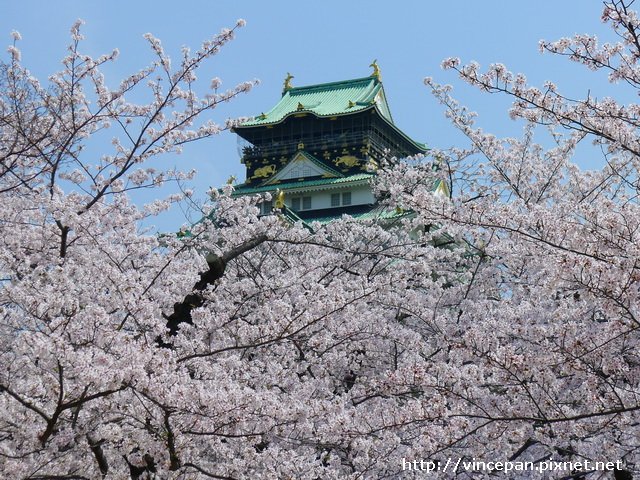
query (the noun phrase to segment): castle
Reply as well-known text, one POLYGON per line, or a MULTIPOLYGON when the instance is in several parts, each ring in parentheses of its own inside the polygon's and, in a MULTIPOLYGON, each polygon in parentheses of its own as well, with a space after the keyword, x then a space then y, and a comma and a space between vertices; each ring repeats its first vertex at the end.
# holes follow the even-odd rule
POLYGON ((376 201, 372 193, 370 182, 383 158, 402 158, 427 152, 427 146, 411 139, 395 125, 388 106, 378 67, 375 61, 371 64, 373 72, 369 77, 300 87, 291 86, 292 75, 287 75, 280 100, 273 108, 234 128, 234 132, 244 140, 241 162, 246 166, 246 181, 236 186, 233 195, 237 196, 270 192, 273 200, 261 202, 261 214, 269 214, 275 208, 285 210, 288 214, 309 224, 316 221, 323 223, 346 214, 360 219, 385 214, 376 210, 376 201))

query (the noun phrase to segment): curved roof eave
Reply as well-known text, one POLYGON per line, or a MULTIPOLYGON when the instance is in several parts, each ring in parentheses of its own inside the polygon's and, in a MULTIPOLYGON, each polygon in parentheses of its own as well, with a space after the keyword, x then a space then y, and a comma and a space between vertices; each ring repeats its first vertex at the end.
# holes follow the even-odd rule
POLYGON ((305 109, 298 111, 288 113, 278 121, 264 123, 252 125, 241 125, 233 128, 234 132, 239 129, 247 129, 258 128, 268 126, 273 126, 281 124, 289 118, 302 113, 305 113, 313 115, 317 118, 327 118, 351 115, 355 113, 365 112, 372 109, 375 109, 379 116, 381 118, 393 129, 411 144, 423 153, 426 153, 429 149, 426 145, 416 141, 407 135, 394 124, 392 120, 388 119, 374 102, 373 104, 367 105, 360 109, 348 112, 341 112, 329 114, 319 114, 310 109, 305 109))
POLYGON ((248 129, 269 126, 273 126, 281 124, 286 120, 297 115, 304 114, 311 114, 318 118, 327 118, 351 115, 355 113, 365 112, 375 106, 374 104, 364 105, 359 105, 355 105, 362 107, 346 112, 337 112, 325 114, 319 114, 311 109, 303 109, 290 112, 286 114, 280 119, 276 121, 260 123, 259 124, 241 125, 233 127, 233 131, 241 129, 248 129))

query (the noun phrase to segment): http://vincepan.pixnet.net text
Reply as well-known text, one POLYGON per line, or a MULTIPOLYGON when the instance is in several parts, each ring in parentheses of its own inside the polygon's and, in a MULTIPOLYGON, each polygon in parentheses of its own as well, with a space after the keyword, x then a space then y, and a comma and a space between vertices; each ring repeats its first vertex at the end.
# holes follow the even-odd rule
POLYGON ((402 458, 401 468, 404 472, 445 473, 455 473, 469 472, 483 473, 502 472, 506 473, 519 472, 527 472, 538 473, 557 472, 574 473, 583 472, 587 473, 597 471, 604 472, 624 469, 622 460, 612 461, 594 461, 588 460, 570 461, 549 459, 535 462, 527 461, 486 461, 477 459, 453 458, 448 458, 444 461, 438 461, 423 459, 410 459, 402 458))

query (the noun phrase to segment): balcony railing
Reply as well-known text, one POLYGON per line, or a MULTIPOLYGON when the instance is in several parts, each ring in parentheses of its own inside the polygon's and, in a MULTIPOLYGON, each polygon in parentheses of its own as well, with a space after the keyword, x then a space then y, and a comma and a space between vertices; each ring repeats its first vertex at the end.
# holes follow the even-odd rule
POLYGON ((389 140, 382 137, 375 132, 354 132, 350 133, 336 134, 313 138, 302 138, 295 140, 275 142, 258 146, 252 145, 248 145, 242 148, 242 162, 269 157, 284 155, 290 155, 297 150, 302 143, 305 151, 316 151, 347 148, 357 146, 368 145, 370 154, 375 157, 379 157, 384 154, 385 150, 389 148, 389 140))

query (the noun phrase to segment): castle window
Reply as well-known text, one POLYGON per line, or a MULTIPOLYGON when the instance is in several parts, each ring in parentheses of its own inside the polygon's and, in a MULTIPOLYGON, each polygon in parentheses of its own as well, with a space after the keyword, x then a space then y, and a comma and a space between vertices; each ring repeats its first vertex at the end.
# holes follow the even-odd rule
POLYGON ((311 197, 303 197, 302 202, 302 209, 305 210, 311 209, 311 197))
POLYGON ((339 193, 331 194, 331 207, 346 206, 351 205, 352 200, 351 199, 351 192, 345 192, 341 194, 339 193))
POLYGON ((291 199, 291 206, 294 211, 307 210, 312 208, 311 196, 306 196, 304 197, 295 197, 291 199))

